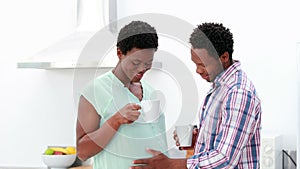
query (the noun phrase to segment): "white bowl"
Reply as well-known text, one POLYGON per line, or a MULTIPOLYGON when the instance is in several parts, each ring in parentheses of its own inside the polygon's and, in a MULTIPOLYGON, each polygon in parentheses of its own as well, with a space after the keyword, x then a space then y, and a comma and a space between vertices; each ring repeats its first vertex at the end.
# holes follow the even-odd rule
POLYGON ((42 154, 42 158, 44 163, 49 167, 52 168, 66 168, 70 166, 75 162, 76 158, 76 154, 66 155, 48 155, 42 154))

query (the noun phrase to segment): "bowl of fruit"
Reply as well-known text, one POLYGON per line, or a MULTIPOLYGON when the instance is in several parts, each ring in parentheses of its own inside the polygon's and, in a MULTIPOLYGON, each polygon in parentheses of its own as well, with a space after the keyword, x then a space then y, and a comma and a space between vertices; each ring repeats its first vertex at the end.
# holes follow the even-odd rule
POLYGON ((49 167, 53 169, 55 168, 64 169, 70 166, 75 162, 76 158, 76 148, 72 146, 63 147, 61 146, 48 146, 47 148, 42 155, 42 159, 45 164, 49 167))

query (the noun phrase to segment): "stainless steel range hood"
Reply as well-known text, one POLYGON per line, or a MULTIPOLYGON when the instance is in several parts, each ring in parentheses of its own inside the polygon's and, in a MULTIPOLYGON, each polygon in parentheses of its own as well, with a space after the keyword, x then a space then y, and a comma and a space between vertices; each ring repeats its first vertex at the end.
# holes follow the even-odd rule
MULTIPOLYGON (((109 24, 109 28, 110 32, 115 33, 117 29, 115 25, 109 23, 117 20, 117 5, 116 0, 77 0, 77 16, 78 26, 75 32, 54 44, 39 52, 35 55, 21 60, 17 63, 17 68, 27 68, 50 69, 57 69, 90 68, 99 68, 98 64, 98 60, 77 61, 80 55, 82 50, 87 43, 93 35, 95 35, 98 30, 109 24)), ((110 68, 115 66, 115 63, 109 62, 105 63, 102 63, 100 68, 110 68)))

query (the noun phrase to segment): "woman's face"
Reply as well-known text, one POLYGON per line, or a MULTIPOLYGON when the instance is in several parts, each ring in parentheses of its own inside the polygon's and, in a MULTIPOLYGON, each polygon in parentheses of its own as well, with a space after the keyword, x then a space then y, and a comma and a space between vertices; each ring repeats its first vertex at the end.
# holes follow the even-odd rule
POLYGON ((143 49, 133 48, 132 50, 128 51, 126 55, 121 54, 120 60, 122 69, 128 78, 133 82, 139 82, 143 76, 145 72, 149 70, 152 66, 153 57, 156 50, 157 49, 151 48, 153 49, 143 49))

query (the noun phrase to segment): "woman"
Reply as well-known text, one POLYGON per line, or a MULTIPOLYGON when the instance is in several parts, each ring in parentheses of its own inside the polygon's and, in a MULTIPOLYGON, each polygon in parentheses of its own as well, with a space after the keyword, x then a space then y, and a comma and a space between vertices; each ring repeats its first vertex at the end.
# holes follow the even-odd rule
POLYGON ((141 117, 140 108, 140 102, 143 100, 155 99, 154 91, 149 85, 142 80, 143 74, 151 68, 154 54, 158 46, 158 37, 155 28, 144 22, 138 21, 133 21, 121 29, 118 36, 117 49, 117 53, 119 61, 114 69, 98 77, 88 84, 83 90, 80 97, 76 130, 77 138, 77 152, 79 159, 84 161, 93 156, 93 169, 129 168, 132 164, 133 159, 150 156, 145 149, 150 148, 160 149, 163 153, 167 147, 165 133, 165 122, 162 114, 156 123, 145 123, 141 117))

